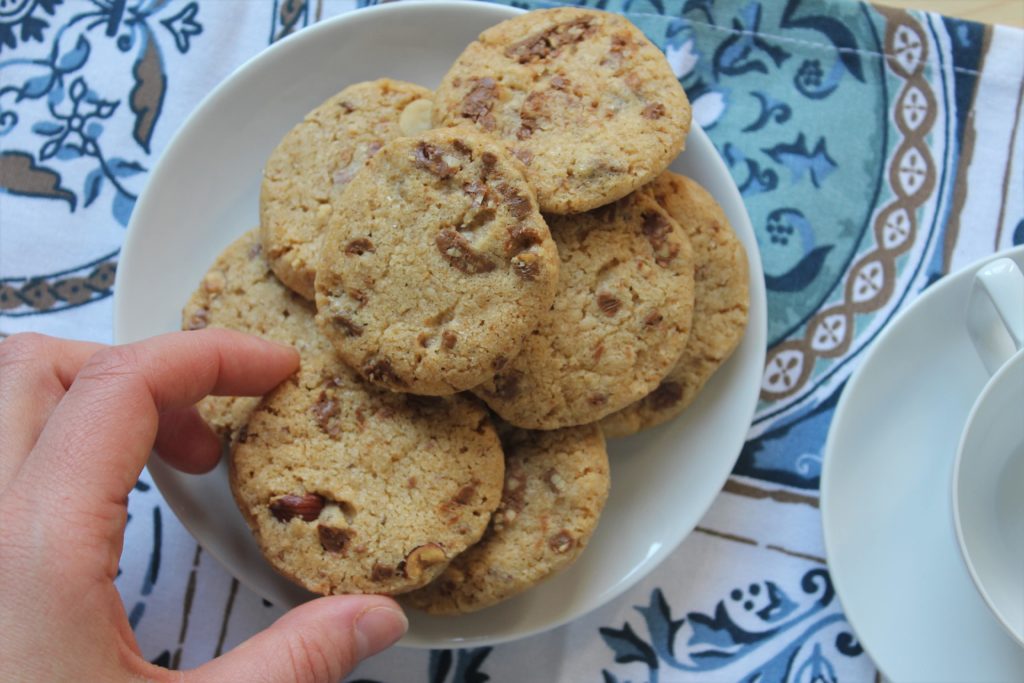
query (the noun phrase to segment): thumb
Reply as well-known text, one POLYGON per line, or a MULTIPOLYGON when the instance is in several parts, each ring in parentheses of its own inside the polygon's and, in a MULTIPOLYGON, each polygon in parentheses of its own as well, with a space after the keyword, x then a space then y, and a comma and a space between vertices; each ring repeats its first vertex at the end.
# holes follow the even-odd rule
POLYGON ((407 619, 395 601, 384 596, 350 595, 318 598, 289 611, 268 628, 222 656, 188 673, 185 680, 191 683, 234 681, 265 682, 294 681, 298 683, 334 683, 346 675, 362 660, 377 653, 395 643, 405 632, 408 626, 407 619))

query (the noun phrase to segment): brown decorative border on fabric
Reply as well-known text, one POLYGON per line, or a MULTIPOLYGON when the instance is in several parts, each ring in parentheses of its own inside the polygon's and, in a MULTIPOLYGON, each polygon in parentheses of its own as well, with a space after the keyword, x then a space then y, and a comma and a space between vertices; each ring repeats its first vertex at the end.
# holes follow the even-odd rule
POLYGON ((893 293, 897 257, 912 246, 917 232, 917 211, 931 196, 936 184, 936 168, 926 139, 936 121, 938 104, 924 73, 928 57, 928 44, 922 25, 907 12, 877 8, 886 18, 885 54, 889 70, 905 81, 891 112, 897 129, 903 136, 889 162, 888 185, 895 196, 876 214, 872 225, 877 246, 854 262, 847 273, 842 302, 821 309, 807 324, 803 338, 786 340, 769 350, 762 383, 761 400, 776 401, 791 396, 804 387, 811 376, 817 359, 839 357, 847 352, 855 336, 855 315, 876 311, 888 303, 893 293))

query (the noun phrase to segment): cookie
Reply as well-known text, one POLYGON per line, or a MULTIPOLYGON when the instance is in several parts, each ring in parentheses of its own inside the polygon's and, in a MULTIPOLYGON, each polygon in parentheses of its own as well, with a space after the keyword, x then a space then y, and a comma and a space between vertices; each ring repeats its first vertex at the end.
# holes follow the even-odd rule
POLYGON ((612 202, 653 180, 682 151, 692 114, 688 100, 662 53, 632 23, 618 15, 586 9, 558 8, 528 12, 486 30, 460 55, 435 92, 433 116, 436 125, 453 125, 470 122, 499 139, 524 163, 543 212, 563 214, 581 212, 612 202))
POLYGON ((442 572, 451 559, 479 540, 500 500, 504 471, 502 448, 486 410, 470 396, 439 398, 399 394, 369 387, 330 353, 305 358, 298 374, 272 391, 254 411, 231 451, 230 483, 236 500, 266 558, 278 572, 313 592, 324 594, 357 593, 396 594, 423 586, 442 572))
POLYGON ((285 136, 271 154, 265 166, 260 196, 260 219, 263 244, 272 269, 282 282, 308 299, 314 299, 314 283, 320 236, 326 226, 340 191, 366 162, 388 141, 403 135, 415 134, 429 127, 432 91, 417 85, 388 79, 382 79, 349 86, 313 110, 285 136))
POLYGON ((688 406, 715 371, 729 358, 741 339, 747 323, 749 304, 747 255, 720 206, 706 190, 689 178, 666 171, 650 186, 657 200, 682 227, 689 237, 698 266, 695 271, 695 301, 692 327, 687 345, 679 361, 653 392, 639 401, 602 419, 601 424, 607 436, 624 436, 662 423, 678 415, 688 406))
POLYGON ((519 350, 523 340, 550 306, 558 283, 559 262, 557 250, 518 163, 508 156, 498 143, 470 127, 438 129, 387 143, 350 182, 325 234, 316 284, 317 320, 335 345, 339 355, 369 381, 394 390, 429 395, 448 395, 482 383, 519 350))
POLYGON ((525 342, 521 352, 490 380, 472 390, 507 422, 528 429, 551 429, 593 422, 626 406, 653 391, 682 354, 689 333, 693 307, 694 261, 691 246, 682 228, 666 214, 648 191, 638 191, 615 203, 587 213, 570 216, 549 216, 550 226, 562 259, 562 277, 555 303, 525 342))
POLYGON ((453 615, 476 611, 507 599, 566 569, 582 553, 595 529, 609 491, 609 469, 604 437, 595 424, 545 432, 500 428, 506 460, 504 487, 499 507, 481 540, 456 558, 433 583, 401 597, 404 603, 432 614, 453 615))
MULTIPOLYGON (((313 351, 330 352, 331 346, 315 326, 313 305, 277 281, 263 255, 258 228, 245 233, 231 244, 219 255, 183 309, 182 328, 188 330, 208 327, 232 329, 293 346, 304 356, 313 351)), ((251 411, 259 402, 259 397, 208 396, 198 404, 200 415, 227 441, 245 424, 251 411)))

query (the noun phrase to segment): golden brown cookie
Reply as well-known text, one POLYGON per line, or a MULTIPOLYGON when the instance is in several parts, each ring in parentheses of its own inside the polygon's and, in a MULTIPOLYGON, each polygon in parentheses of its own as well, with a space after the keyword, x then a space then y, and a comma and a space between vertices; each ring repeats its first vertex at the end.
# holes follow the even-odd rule
POLYGON ((502 450, 489 416, 480 404, 467 396, 440 398, 405 395, 369 387, 331 354, 305 357, 300 372, 270 393, 253 412, 232 450, 230 476, 233 493, 265 556, 277 571, 310 590, 321 594, 358 593, 396 594, 423 586, 443 571, 451 559, 479 540, 500 500, 504 470, 502 450))
POLYGON ((544 212, 564 214, 580 212, 615 201, 654 179, 681 152, 691 121, 690 103, 661 52, 629 20, 615 14, 580 8, 557 8, 526 13, 485 30, 456 60, 435 93, 433 117, 438 126, 470 122, 502 140, 527 167, 528 176, 544 212))
POLYGON ((615 203, 584 214, 548 217, 562 260, 562 276, 555 302, 518 354, 496 376, 473 390, 500 416, 513 425, 529 429, 553 429, 592 422, 626 406, 651 392, 682 354, 690 329, 693 305, 694 258, 683 228, 670 218, 647 191, 638 191, 615 203))
POLYGON ((395 390, 428 395, 449 395, 485 381, 514 354, 552 302, 558 280, 559 262, 557 250, 519 165, 493 140, 470 127, 438 129, 387 143, 349 184, 325 234, 316 284, 317 319, 344 360, 370 382, 395 390))
POLYGON ((583 551, 596 527, 609 491, 609 470, 604 438, 596 424, 551 431, 528 431, 505 426, 499 428, 506 459, 505 479, 501 502, 481 540, 456 558, 440 576, 428 586, 402 596, 404 603, 432 614, 451 615, 471 612, 496 604, 523 591, 569 567, 583 551))
POLYGON ((678 415, 690 404, 713 373, 729 358, 741 339, 747 323, 749 304, 747 256, 721 208, 711 195, 694 180, 666 171, 650 187, 659 203, 685 230, 694 249, 695 269, 695 301, 692 327, 686 348, 673 369, 648 396, 603 419, 600 424, 608 436, 624 436, 662 423, 678 415))
POLYGON ((260 198, 260 216, 262 240, 271 267, 282 282, 311 301, 314 297, 314 282, 320 238, 341 191, 363 165, 387 142, 400 136, 415 134, 429 128, 431 91, 417 85, 388 79, 352 84, 313 110, 284 137, 269 157, 264 172, 260 198))
MULTIPOLYGON (((322 353, 331 351, 330 344, 315 326, 313 305, 281 284, 274 275, 263 255, 258 230, 254 229, 245 233, 226 248, 218 257, 184 307, 182 326, 186 330, 210 327, 236 330, 293 346, 304 356, 314 351, 322 353)), ((246 422, 259 397, 208 396, 198 404, 199 413, 224 439, 230 439, 246 422)))

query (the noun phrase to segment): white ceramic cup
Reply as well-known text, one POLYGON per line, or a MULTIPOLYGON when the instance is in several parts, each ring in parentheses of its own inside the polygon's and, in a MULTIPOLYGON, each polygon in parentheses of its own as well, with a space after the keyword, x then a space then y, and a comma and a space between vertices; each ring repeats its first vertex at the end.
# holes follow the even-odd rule
POLYGON ((953 510, 958 543, 974 583, 989 607, 1019 644, 1024 646, 1024 349, 1024 276, 1014 261, 1004 258, 991 262, 977 273, 967 312, 967 327, 976 348, 991 377, 973 406, 960 441, 953 476, 953 510))

